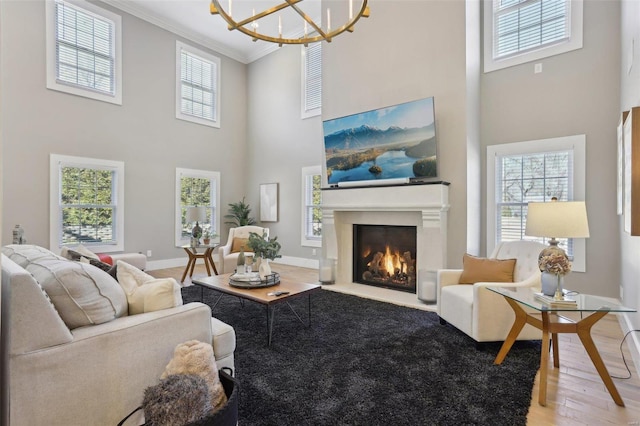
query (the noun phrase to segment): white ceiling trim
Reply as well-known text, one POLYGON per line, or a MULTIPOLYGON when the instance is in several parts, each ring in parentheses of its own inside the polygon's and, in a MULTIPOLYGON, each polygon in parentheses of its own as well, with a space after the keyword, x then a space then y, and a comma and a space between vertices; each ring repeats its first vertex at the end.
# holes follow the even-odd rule
POLYGON ((123 0, 102 0, 103 2, 173 33, 186 39, 211 49, 219 53, 244 64, 247 64, 277 50, 278 45, 274 44, 265 45, 265 48, 248 57, 242 53, 236 50, 219 43, 212 39, 201 36, 201 35, 175 23, 153 14, 148 11, 136 6, 134 3, 123 0))

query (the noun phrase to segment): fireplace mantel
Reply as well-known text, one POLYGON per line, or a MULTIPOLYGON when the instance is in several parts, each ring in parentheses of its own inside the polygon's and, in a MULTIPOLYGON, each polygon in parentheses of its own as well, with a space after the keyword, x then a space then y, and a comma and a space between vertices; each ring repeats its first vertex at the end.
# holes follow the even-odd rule
POLYGON ((353 224, 369 224, 412 225, 417 227, 417 256, 419 281, 431 271, 444 268, 446 264, 447 236, 448 182, 438 182, 426 184, 411 184, 396 186, 337 188, 324 189, 322 195, 323 228, 323 257, 337 260, 336 285, 352 283, 353 279, 353 224))

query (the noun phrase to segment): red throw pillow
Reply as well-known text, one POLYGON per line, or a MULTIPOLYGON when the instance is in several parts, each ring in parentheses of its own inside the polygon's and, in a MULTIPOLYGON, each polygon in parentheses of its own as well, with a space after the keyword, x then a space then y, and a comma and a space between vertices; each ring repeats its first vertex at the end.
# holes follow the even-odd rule
POLYGON ((97 255, 101 261, 110 265, 113 266, 113 260, 111 256, 106 254, 97 254, 97 255))

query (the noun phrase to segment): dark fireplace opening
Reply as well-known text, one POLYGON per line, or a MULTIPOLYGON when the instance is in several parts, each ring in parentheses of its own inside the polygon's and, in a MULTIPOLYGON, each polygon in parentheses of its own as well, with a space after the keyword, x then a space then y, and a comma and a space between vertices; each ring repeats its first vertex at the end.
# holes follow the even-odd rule
POLYGON ((375 225, 362 225, 354 224, 353 229, 353 236, 354 240, 353 249, 353 281, 358 283, 416 293, 416 273, 417 269, 416 260, 416 226, 375 225))

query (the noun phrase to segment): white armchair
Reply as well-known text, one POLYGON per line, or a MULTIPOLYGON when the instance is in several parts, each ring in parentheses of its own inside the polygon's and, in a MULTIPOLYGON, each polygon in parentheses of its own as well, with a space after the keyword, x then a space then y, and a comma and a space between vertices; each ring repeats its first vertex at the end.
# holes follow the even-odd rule
MULTIPOLYGON (((240 251, 239 247, 243 239, 248 239, 251 232, 257 233, 258 235, 262 235, 265 230, 267 237, 269 234, 269 229, 257 226, 241 226, 243 227, 232 228, 229 230, 229 234, 227 242, 224 246, 219 247, 218 252, 220 266, 219 270, 221 274, 234 272, 237 265, 237 259, 240 251), (236 240, 235 247, 234 246, 234 239, 236 240)), ((245 255, 253 255, 252 252, 245 250, 245 255)))
MULTIPOLYGON (((499 243, 490 258, 499 259, 517 259, 514 271, 514 283, 496 282, 478 282, 474 284, 458 284, 463 270, 438 270, 437 275, 437 310, 441 323, 448 322, 478 342, 504 341, 514 322, 515 315, 512 309, 501 295, 488 290, 487 286, 522 287, 535 287, 540 288, 540 272, 538 266, 538 255, 546 247, 540 243, 529 241, 512 241, 499 243)), ((518 337, 518 340, 541 340, 541 331, 527 324, 518 337)))

